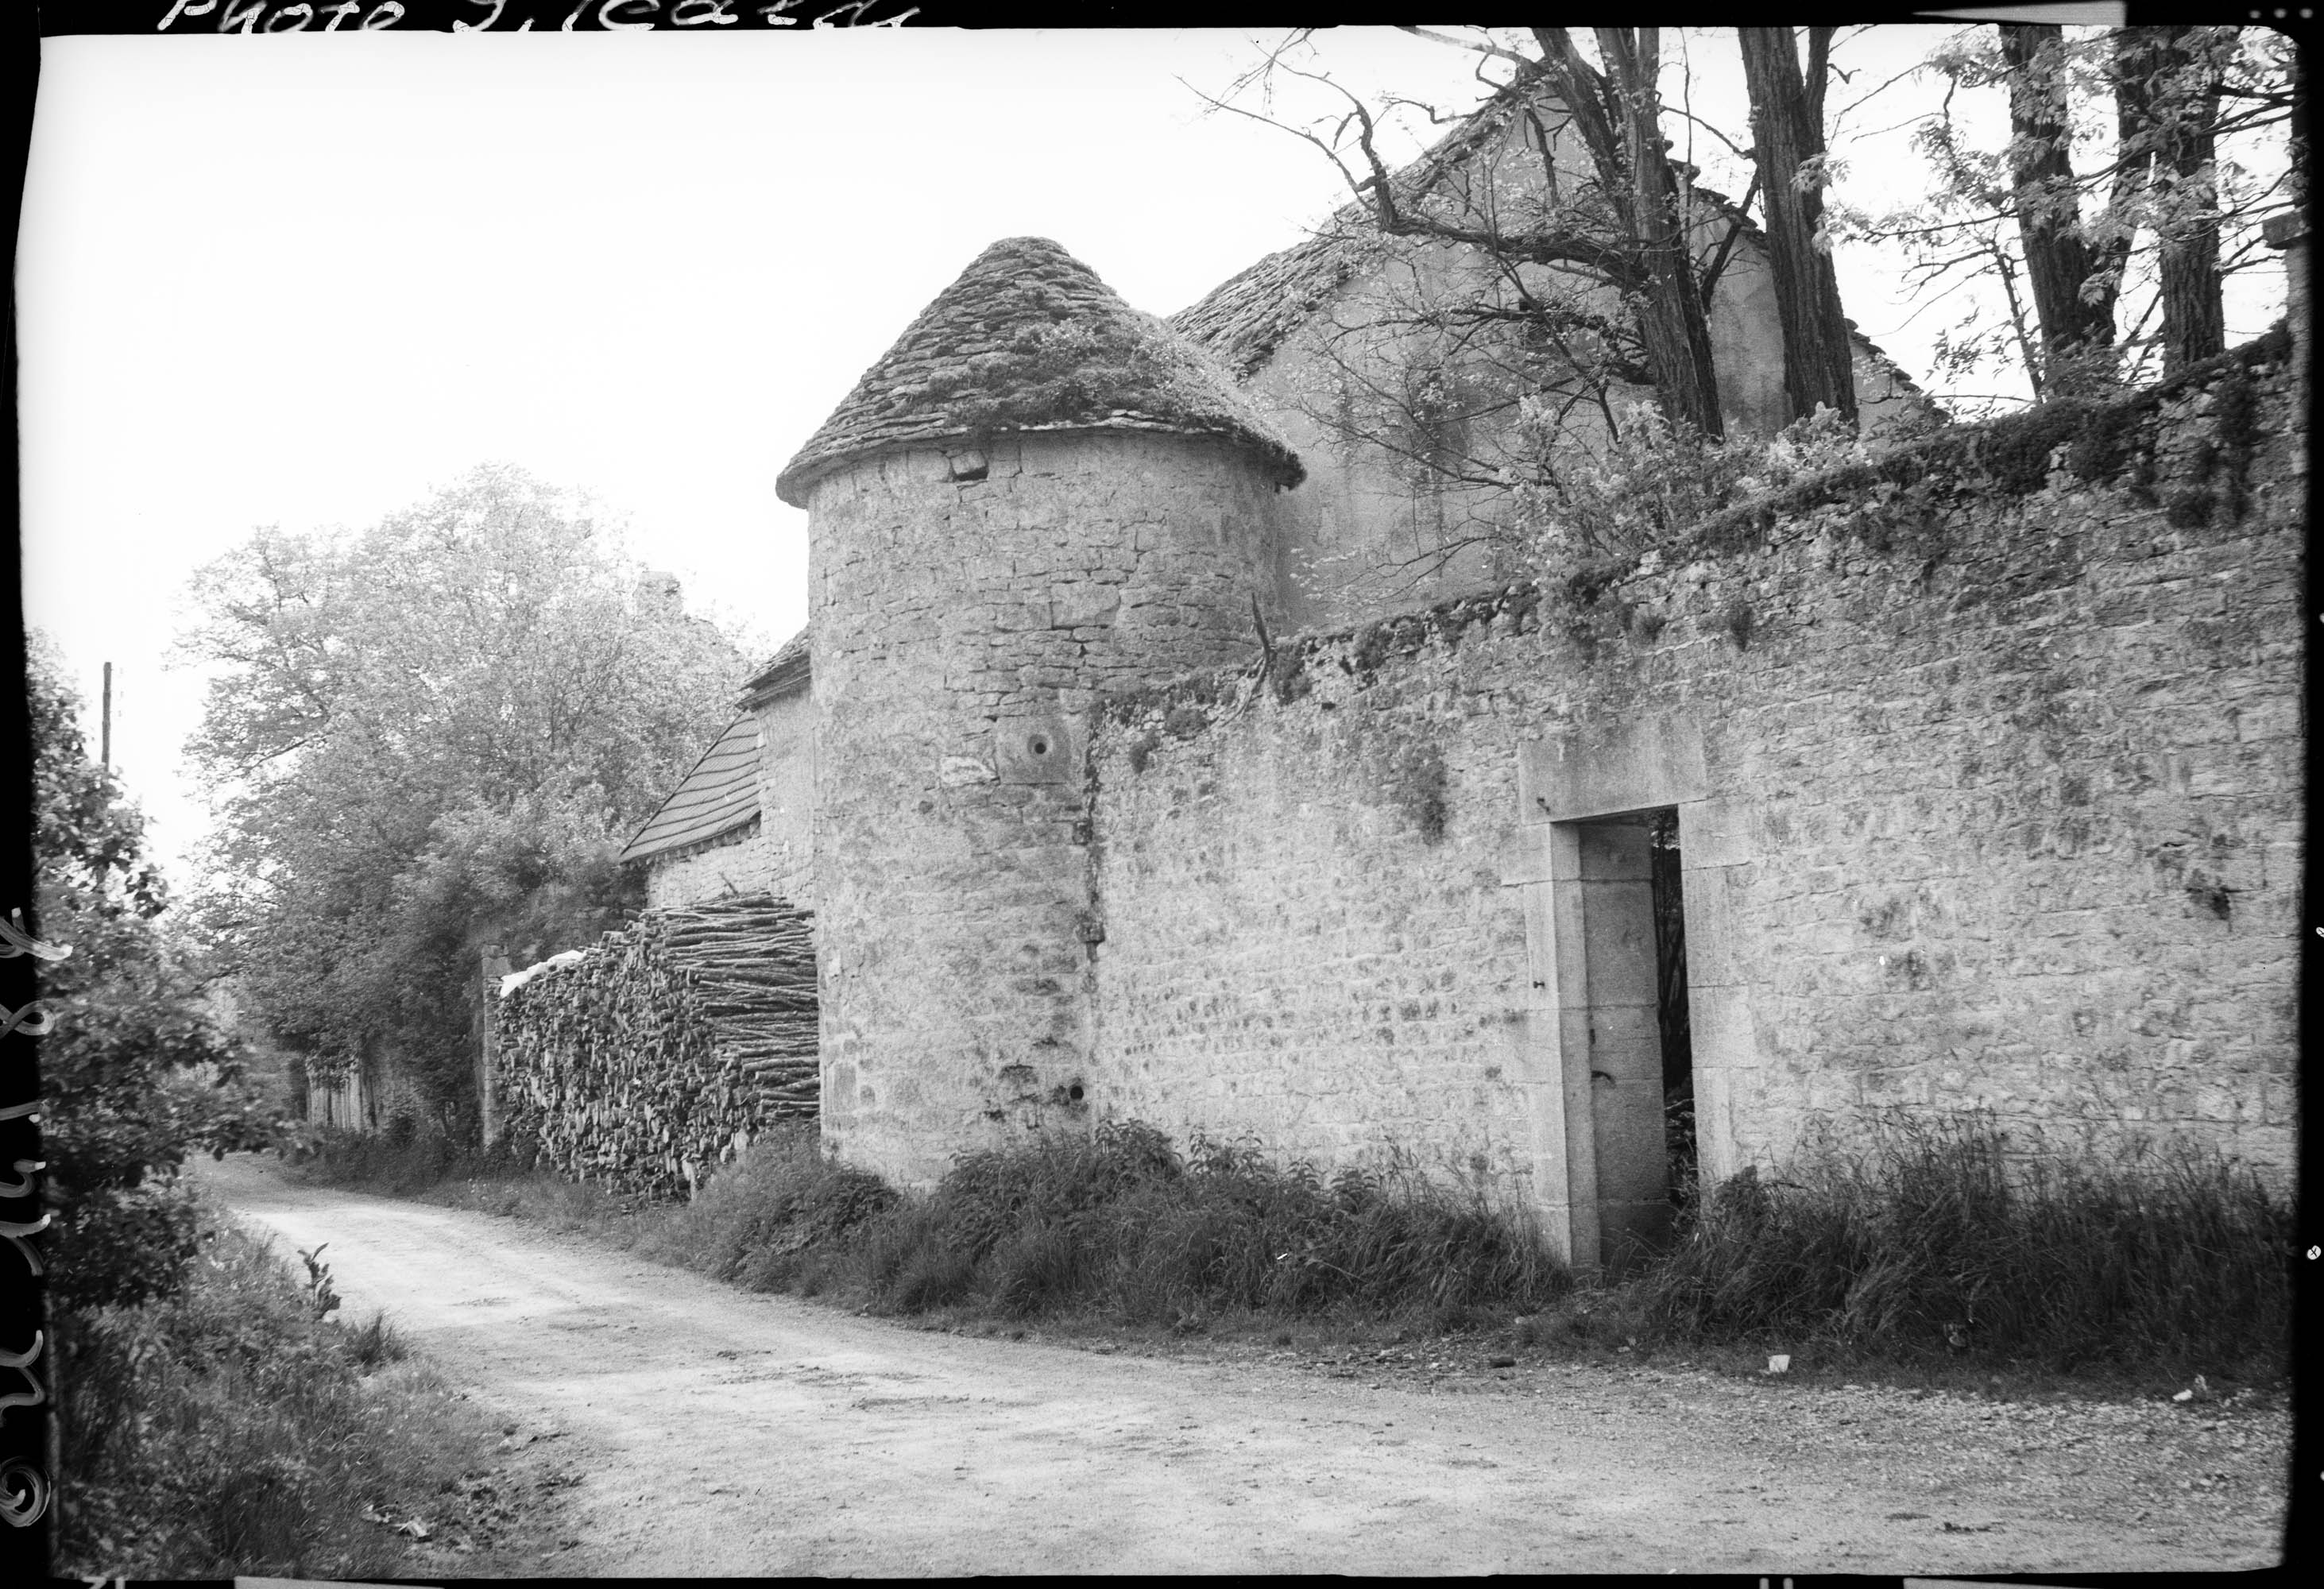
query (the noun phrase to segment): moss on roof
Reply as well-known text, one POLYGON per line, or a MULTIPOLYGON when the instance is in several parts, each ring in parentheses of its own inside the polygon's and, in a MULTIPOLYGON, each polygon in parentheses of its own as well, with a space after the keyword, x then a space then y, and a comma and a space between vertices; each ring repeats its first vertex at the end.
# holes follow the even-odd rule
POLYGON ((974 444, 1004 431, 1123 429, 1223 436, 1259 453, 1281 485, 1296 485, 1305 474, 1298 458, 1238 393, 1231 377, 1155 318, 1131 309, 1086 266, 1047 239, 1019 237, 993 244, 930 304, 871 369, 778 477, 777 494, 790 505, 804 506, 807 486, 844 462, 899 444, 959 438, 974 444))

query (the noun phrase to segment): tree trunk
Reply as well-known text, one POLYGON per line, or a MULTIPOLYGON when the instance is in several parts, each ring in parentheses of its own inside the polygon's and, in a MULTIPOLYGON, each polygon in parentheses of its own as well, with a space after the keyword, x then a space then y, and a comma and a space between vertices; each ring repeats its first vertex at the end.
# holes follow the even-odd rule
POLYGON ((2308 125, 2308 100, 2305 85, 2304 51, 2295 50, 2291 56, 2288 196, 2291 207, 2304 213, 2310 197, 2310 139, 2308 125))
POLYGON ((2166 204, 2177 213, 2158 231, 2165 374, 2226 351, 2221 277, 2218 271, 2219 220, 2214 167, 2220 79, 2216 65, 2197 56, 2201 44, 2190 45, 2190 28, 2167 28, 2155 60, 2163 74, 2149 97, 2159 124, 2156 182, 2171 184, 2166 204))
MULTIPOLYGON (((1802 79, 1791 27, 1738 27, 1755 141, 1784 345, 1788 418, 1811 417, 1820 404, 1831 406, 1853 425, 1857 418, 1850 346, 1831 255, 1813 242, 1823 211, 1819 189, 1801 188, 1794 179, 1805 162, 1826 152, 1819 115, 1812 113, 1811 87, 1802 79)), ((1823 59, 1821 38, 1811 51, 1820 69, 1823 59)), ((1812 30, 1828 39, 1831 28, 1812 30)))
POLYGON ((2069 152, 2069 114, 2065 82, 2059 67, 2063 29, 2057 24, 1997 23, 2010 74, 2009 88, 2014 151, 2012 171, 2020 236, 2043 339, 2044 368, 2036 374, 2037 397, 2056 397, 2090 392, 2112 384, 2114 327, 2111 302, 2086 302, 2081 292, 2098 265, 2079 231, 2079 202, 2069 152))
POLYGON ((1661 404, 1670 420, 1715 439, 1723 434, 1707 319, 1696 284, 1679 185, 1662 139, 1655 82, 1658 30, 1597 29, 1607 69, 1601 74, 1581 60, 1563 28, 1536 28, 1546 80, 1565 106, 1591 153, 1600 189, 1623 232, 1636 245, 1644 277, 1635 309, 1661 404))

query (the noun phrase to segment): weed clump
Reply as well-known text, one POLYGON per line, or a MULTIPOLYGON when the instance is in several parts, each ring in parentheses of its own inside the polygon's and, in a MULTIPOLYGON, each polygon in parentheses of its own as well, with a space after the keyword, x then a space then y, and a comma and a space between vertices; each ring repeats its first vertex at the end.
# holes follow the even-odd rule
POLYGON ((494 1158, 461 1144, 446 1133, 412 1122, 409 1116, 398 1116, 390 1122, 392 1128, 374 1132, 332 1127, 309 1128, 302 1133, 296 1155, 308 1177, 324 1184, 364 1187, 408 1196, 447 1180, 477 1174, 494 1158))
POLYGON ((133 1307, 105 1307, 60 1320, 61 1471, 66 1494, 54 1559, 60 1574, 163 1578, 395 1576, 409 1574, 409 1541, 363 1515, 432 1516, 444 1522, 443 1494, 457 1479, 465 1444, 440 1383, 381 1316, 354 1327, 327 1319, 337 1304, 320 1249, 308 1255, 308 1277, 298 1280, 281 1256, 237 1225, 206 1215, 198 1252, 178 1293, 133 1307))
POLYGON ((1639 1282, 1642 1310, 1663 1332, 1713 1340, 1778 1337, 1901 1356, 1979 1351, 2070 1369, 2079 1363, 2270 1365, 2289 1349, 2291 1212, 2251 1173, 2193 1147, 2128 1148, 2112 1163, 2011 1162, 2003 1133, 1981 1114, 1927 1122, 1899 1115, 1882 1121, 1868 1142, 1852 1146, 1821 1133, 1776 1179, 1747 1171, 1721 1185, 1691 1215, 1674 1249, 1639 1282))
POLYGON ((899 1196, 870 1176, 819 1156, 809 1141, 760 1143, 673 1222, 668 1257, 762 1289, 848 1289, 876 1311, 910 1315, 963 1304, 1019 1320, 1046 1314, 1098 1313, 1121 1323, 1192 1327, 1204 1317, 1239 1308, 1304 1316, 1342 1307, 1381 1316, 1423 1311, 1443 1323, 1480 1307, 1532 1307, 1563 1289, 1565 1279, 1532 1232, 1470 1195, 1452 1193, 1406 1169, 1381 1175, 1350 1168, 1327 1181, 1309 1164, 1276 1165, 1251 1145, 1194 1138, 1183 1157, 1162 1132, 1136 1121, 1104 1121, 1088 1136, 1054 1132, 1007 1149, 967 1153, 929 1194, 899 1196))
POLYGON ((870 1171, 843 1164, 821 1150, 815 1128, 793 1126, 770 1132, 728 1169, 710 1181, 695 1202, 671 1212, 657 1232, 646 1238, 645 1252, 760 1291, 782 1290, 806 1279, 808 1289, 835 1250, 844 1247, 864 1224, 895 1206, 899 1194, 870 1171))
POLYGON ((1087 1136, 1063 1132, 961 1157, 931 1193, 904 1194, 822 1153, 807 1132, 757 1143, 686 1210, 673 1210, 648 1252, 757 1289, 842 1289, 880 1313, 911 1315, 962 1305, 1013 1320, 1074 1312, 1184 1329, 1227 1309, 1302 1316, 1345 1307, 1375 1316, 1422 1312, 1445 1325, 1479 1307, 1534 1306, 1564 1289, 1564 1278, 1532 1232, 1471 1196, 1450 1193, 1410 1171, 1342 1171, 1327 1182, 1310 1164, 1276 1165, 1251 1145, 1194 1138, 1184 1156, 1161 1132, 1132 1120, 1108 1120, 1087 1136))

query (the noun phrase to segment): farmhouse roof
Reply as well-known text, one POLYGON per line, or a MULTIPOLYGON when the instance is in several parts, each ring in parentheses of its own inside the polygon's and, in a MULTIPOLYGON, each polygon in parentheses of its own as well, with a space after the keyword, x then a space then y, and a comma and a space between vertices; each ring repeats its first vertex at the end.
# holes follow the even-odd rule
POLYGON ((805 626, 774 653, 768 661, 752 672, 742 685, 742 705, 747 710, 807 683, 811 676, 811 643, 812 625, 805 626))
POLYGON ((1259 454, 1282 485, 1297 485, 1305 473, 1296 455, 1236 391, 1231 378, 1157 318, 1131 309, 1086 266, 1049 239, 1021 237, 995 242, 925 309, 787 466, 776 483, 780 499, 804 507, 807 487, 844 462, 899 443, 978 438, 1008 431, 1129 430, 1224 436, 1259 454))
MULTIPOLYGON (((1240 382, 1254 374, 1322 302, 1367 263, 1383 244, 1370 199, 1358 199, 1342 206, 1307 239, 1263 258, 1218 286, 1204 299, 1169 317, 1172 327, 1211 354, 1240 382)), ((1538 92, 1522 82, 1504 86, 1413 162, 1391 174, 1388 181, 1398 204, 1409 205, 1496 137, 1538 92)))
MULTIPOLYGON (((1217 286, 1201 300, 1168 317, 1172 327, 1218 361, 1238 382, 1248 381, 1333 293, 1366 266, 1383 245, 1370 200, 1357 199, 1337 208, 1308 238, 1261 259, 1217 286)), ((1389 176, 1398 203, 1409 206, 1486 145, 1539 90, 1524 79, 1501 88, 1422 155, 1389 176)), ((1692 192, 1740 228, 1743 238, 1765 253, 1768 244, 1764 230, 1726 196, 1697 182, 1692 192)), ((1858 347, 1890 371, 1907 392, 1921 391, 1907 374, 1850 322, 1848 328, 1858 347)))
POLYGON ((647 821, 617 858, 622 862, 635 861, 721 836, 755 821, 761 813, 757 775, 759 729, 756 716, 746 712, 736 717, 653 817, 647 821))
MULTIPOLYGON (((1239 381, 1248 380, 1330 295, 1363 266, 1382 244, 1370 201, 1357 199, 1339 208, 1309 238, 1255 262, 1196 302, 1168 318, 1171 326, 1218 360, 1239 381)), ((1411 203, 1500 132, 1527 97, 1514 85, 1502 88, 1419 157, 1390 176, 1390 186, 1399 203, 1411 203)))

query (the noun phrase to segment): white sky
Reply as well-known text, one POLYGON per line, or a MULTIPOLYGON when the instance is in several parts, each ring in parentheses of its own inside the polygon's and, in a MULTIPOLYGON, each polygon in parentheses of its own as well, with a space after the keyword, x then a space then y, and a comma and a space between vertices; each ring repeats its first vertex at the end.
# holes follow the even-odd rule
MULTIPOLYGON (((991 241, 1026 233, 1056 238, 1136 307, 1169 313, 1267 253, 1290 245, 1346 196, 1337 175, 1308 144, 1241 117, 1206 116, 1190 88, 1221 91, 1258 52, 1253 35, 1224 31, 953 32, 886 29, 711 37, 668 33, 64 38, 45 41, 18 263, 26 621, 56 640, 95 716, 100 663, 115 663, 115 759, 173 873, 207 818, 178 757, 201 711, 202 679, 163 668, 190 572, 263 526, 367 525, 484 460, 514 462, 553 484, 588 490, 630 522, 632 550, 681 577, 689 601, 779 642, 806 619, 806 519, 772 495, 779 469, 917 311, 991 241)), ((1388 88, 1464 109, 1480 96, 1462 56, 1401 34, 1350 29, 1323 40, 1318 59, 1360 94, 1388 88)), ((1836 256, 1847 311, 1916 378, 1942 314, 1914 321, 1886 259, 1836 256)), ((1900 133, 1850 143, 1843 196, 1882 210, 1926 184, 1900 133)), ((1692 111, 1725 128, 1744 125, 1732 38, 1687 29, 1698 72, 1692 111)), ((1840 59, 1863 68, 1855 92, 1915 62, 1949 28, 1875 28, 1840 59)), ((1866 130, 1904 118, 1902 106, 1859 118, 1866 130)))

